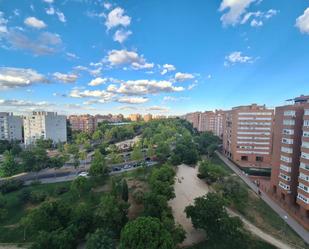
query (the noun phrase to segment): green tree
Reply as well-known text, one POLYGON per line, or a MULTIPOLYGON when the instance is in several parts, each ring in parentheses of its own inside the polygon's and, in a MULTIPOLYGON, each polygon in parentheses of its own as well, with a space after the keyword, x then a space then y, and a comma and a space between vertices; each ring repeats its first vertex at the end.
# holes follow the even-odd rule
POLYGON ((52 148, 53 144, 53 143, 52 139, 46 139, 40 138, 42 139, 37 139, 35 143, 37 147, 43 148, 44 149, 48 149, 52 148))
POLYGON ((164 142, 159 142, 161 143, 158 143, 155 153, 157 157, 160 162, 165 162, 169 156, 170 154, 170 148, 168 144, 164 142))
POLYGON ((127 221, 127 212, 129 205, 126 203, 122 201, 117 199, 116 197, 112 195, 107 194, 102 197, 102 198, 98 207, 95 212, 96 217, 96 221, 97 221, 99 226, 103 226, 107 227, 117 235, 121 230, 123 226, 127 221))
POLYGON ((106 174, 107 172, 107 167, 106 162, 104 157, 101 153, 100 150, 96 149, 94 154, 89 171, 90 174, 94 176, 102 176, 106 174))
POLYGON ((168 230, 162 225, 159 219, 151 217, 140 217, 135 220, 128 223, 123 229, 121 233, 120 244, 119 248, 122 249, 171 249, 175 248, 175 245, 172 236, 168 230))
POLYGON ((86 178, 87 177, 78 176, 80 177, 77 177, 73 182, 72 180, 71 186, 71 190, 76 193, 77 193, 80 198, 81 196, 81 194, 88 189, 88 182, 86 178))
POLYGON ((126 202, 127 202, 129 198, 129 194, 127 182, 124 178, 122 181, 122 199, 126 202))
POLYGON ((199 175, 201 178, 205 178, 209 184, 210 184, 217 181, 217 180, 221 179, 226 176, 226 171, 219 165, 215 164, 210 161, 206 160, 205 160, 201 162, 199 166, 199 175))
POLYGON ((3 161, 0 165, 0 176, 5 177, 11 176, 17 173, 20 169, 19 164, 15 161, 13 153, 10 151, 5 151, 3 155, 4 156, 3 161))
POLYGON ((109 154, 109 160, 111 164, 117 164, 123 162, 123 158, 117 153, 113 152, 109 154))
POLYGON ((109 230, 105 229, 98 229, 93 233, 88 235, 86 246, 86 249, 114 249, 116 248, 115 241, 113 238, 113 235, 109 230))
POLYGON ((225 208, 225 201, 222 197, 215 193, 209 193, 205 196, 196 198, 193 205, 188 206, 185 210, 187 217, 191 219, 194 228, 198 229, 203 229, 206 233, 208 240, 213 241, 219 243, 229 243, 230 248, 247 248, 246 242, 244 245, 245 238, 245 234, 241 220, 237 217, 229 217, 229 216, 225 208))
POLYGON ((131 154, 131 160, 141 160, 143 158, 143 154, 141 150, 141 147, 139 146, 134 146, 133 150, 131 154))

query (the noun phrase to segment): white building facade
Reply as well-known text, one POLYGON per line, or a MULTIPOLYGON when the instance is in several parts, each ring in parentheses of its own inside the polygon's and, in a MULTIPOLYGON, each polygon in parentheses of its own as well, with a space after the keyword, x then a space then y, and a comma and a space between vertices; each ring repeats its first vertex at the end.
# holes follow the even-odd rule
POLYGON ((25 145, 29 145, 34 143, 38 139, 42 138, 43 139, 51 139, 54 143, 63 142, 67 142, 67 131, 66 116, 62 115, 58 115, 57 113, 51 112, 39 111, 35 111, 30 114, 24 117, 23 121, 24 127, 24 139, 25 145))
POLYGON ((0 112, 0 140, 6 140, 11 141, 15 140, 20 141, 22 140, 22 118, 18 116, 15 116, 11 113, 4 112, 0 112))

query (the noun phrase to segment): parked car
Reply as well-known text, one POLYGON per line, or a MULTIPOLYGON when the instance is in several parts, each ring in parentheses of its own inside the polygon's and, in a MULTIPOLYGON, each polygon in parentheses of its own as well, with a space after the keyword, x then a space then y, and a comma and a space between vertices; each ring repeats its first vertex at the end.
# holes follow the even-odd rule
POLYGON ((78 175, 78 176, 87 177, 88 176, 88 172, 80 172, 78 175))
POLYGON ((132 165, 128 164, 124 166, 123 169, 128 169, 132 167, 132 165))

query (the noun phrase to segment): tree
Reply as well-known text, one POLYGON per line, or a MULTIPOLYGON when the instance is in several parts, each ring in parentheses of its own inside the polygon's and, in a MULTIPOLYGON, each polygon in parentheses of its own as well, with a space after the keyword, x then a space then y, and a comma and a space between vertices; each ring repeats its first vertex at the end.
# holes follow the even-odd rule
POLYGON ((168 208, 167 198, 165 196, 159 195, 155 193, 151 192, 146 192, 144 196, 144 215, 146 216, 150 216, 160 218, 162 217, 162 215, 168 208))
POLYGON ((81 197, 81 193, 83 193, 88 187, 88 183, 86 177, 78 176, 80 177, 77 177, 73 182, 72 180, 71 186, 71 190, 74 192, 78 193, 78 196, 81 197))
POLYGON ((119 248, 122 249, 171 249, 176 248, 172 237, 170 233, 161 223, 159 219, 151 217, 140 217, 135 220, 128 222, 121 232, 120 244, 119 248))
POLYGON ((110 163, 113 164, 117 164, 122 162, 123 160, 123 158, 117 153, 113 152, 109 154, 110 163))
POLYGON ((107 194, 102 197, 102 198, 98 207, 95 212, 96 217, 95 219, 97 223, 98 221, 98 225, 107 227, 117 235, 121 230, 123 226, 127 221, 127 210, 129 206, 128 204, 122 201, 117 199, 116 197, 112 195, 107 194))
POLYGON ((225 201, 222 197, 215 193, 209 193, 205 196, 196 198, 193 205, 188 206, 185 210, 187 217, 191 219, 194 228, 199 229, 197 228, 203 229, 206 233, 208 240, 213 241, 219 243, 229 243, 230 248, 247 248, 241 240, 245 239, 243 227, 241 220, 237 217, 229 217, 229 216, 225 208, 225 201))
POLYGON ((52 148, 53 144, 53 143, 52 139, 47 139, 39 138, 41 139, 37 139, 35 143, 37 147, 39 147, 44 149, 48 149, 52 148))
POLYGON ((113 235, 109 230, 105 229, 98 229, 94 232, 96 233, 89 234, 88 237, 86 245, 86 249, 114 249, 116 248, 115 241, 113 238, 113 235))
POLYGON ((226 177, 226 171, 219 165, 213 164, 212 162, 204 160, 204 161, 201 162, 199 166, 199 175, 201 178, 205 178, 209 184, 210 184, 217 181, 217 180, 222 179, 225 175, 226 177))
POLYGON ((82 150, 84 151, 79 152, 79 155, 78 153, 79 160, 83 161, 84 167, 86 163, 85 162, 86 158, 87 160, 87 155, 86 151, 82 150))
POLYGON ((143 154, 141 150, 141 147, 139 146, 134 146, 133 150, 131 154, 131 160, 141 160, 143 158, 143 154))
POLYGON ((5 177, 11 176, 15 174, 19 171, 19 164, 15 161, 14 156, 11 151, 5 151, 3 155, 4 156, 3 161, 0 165, 0 176, 5 177))
POLYGON ((170 148, 168 144, 164 142, 160 142, 157 146, 156 151, 155 153, 157 157, 160 162, 165 162, 170 154, 170 148))
POLYGON ((126 202, 128 201, 129 197, 128 187, 127 183, 125 179, 123 179, 122 182, 122 199, 126 202))
POLYGON ((107 172, 107 167, 106 162, 104 157, 101 153, 100 150, 96 149, 94 154, 93 159, 92 159, 90 168, 89 173, 94 176, 102 176, 106 174, 107 172))

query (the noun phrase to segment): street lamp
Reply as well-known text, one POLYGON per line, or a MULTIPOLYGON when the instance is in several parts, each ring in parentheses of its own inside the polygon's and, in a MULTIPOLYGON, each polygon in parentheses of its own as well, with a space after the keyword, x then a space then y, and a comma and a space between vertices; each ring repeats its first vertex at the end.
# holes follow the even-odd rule
POLYGON ((284 235, 286 235, 286 231, 288 216, 286 215, 283 216, 284 222, 284 235))

